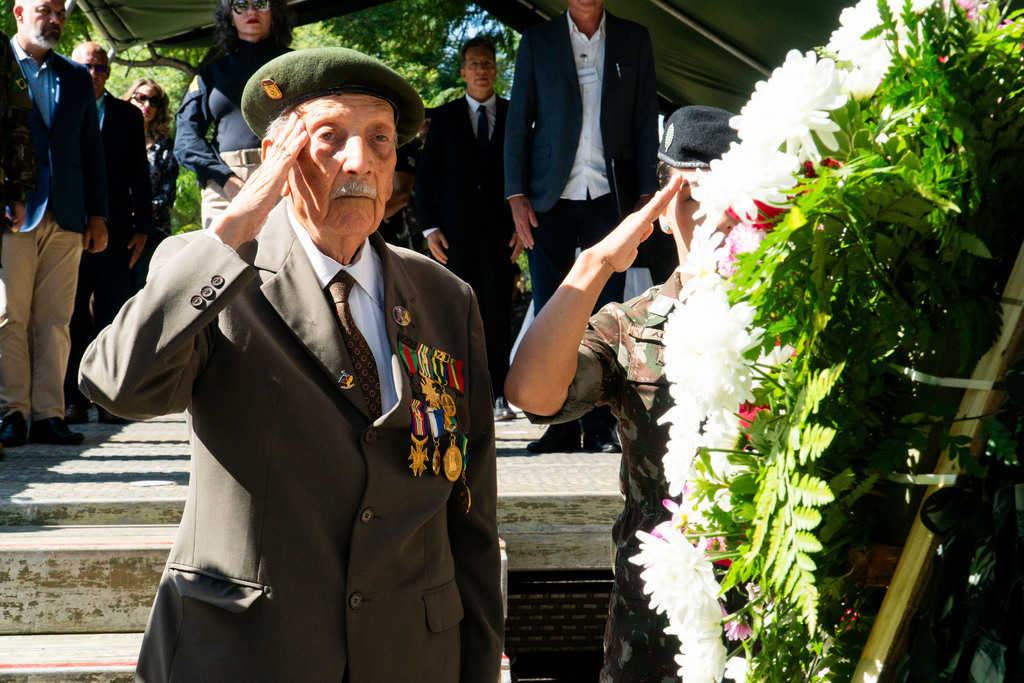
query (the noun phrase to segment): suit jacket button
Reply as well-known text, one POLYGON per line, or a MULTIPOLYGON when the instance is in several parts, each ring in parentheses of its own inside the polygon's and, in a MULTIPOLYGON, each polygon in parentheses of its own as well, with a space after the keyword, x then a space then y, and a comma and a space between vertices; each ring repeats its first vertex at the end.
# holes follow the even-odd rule
POLYGON ((204 299, 211 300, 215 297, 215 290, 209 286, 205 286, 200 289, 200 294, 204 299))
POLYGON ((190 304, 199 309, 203 308, 205 302, 203 298, 197 295, 190 297, 190 304))
POLYGON ((214 287, 219 288, 223 286, 225 282, 224 277, 216 275, 211 278, 211 283, 214 287))
POLYGON ((367 507, 361 512, 360 517, 360 523, 366 524, 372 521, 374 517, 374 511, 372 507, 367 507))
POLYGON ((370 428, 365 431, 364 436, 364 442, 368 444, 373 444, 377 439, 377 433, 375 429, 370 428))
POLYGON ((362 597, 360 593, 356 592, 351 595, 349 601, 349 605, 351 609, 355 610, 360 608, 362 603, 362 597))

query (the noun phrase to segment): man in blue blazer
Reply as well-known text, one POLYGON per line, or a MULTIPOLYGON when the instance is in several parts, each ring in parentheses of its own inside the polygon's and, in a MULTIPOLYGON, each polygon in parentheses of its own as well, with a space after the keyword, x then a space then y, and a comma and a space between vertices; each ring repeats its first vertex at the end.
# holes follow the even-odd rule
MULTIPOLYGON (((656 191, 657 105, 652 47, 646 27, 615 17, 604 10, 604 0, 569 0, 567 13, 525 30, 519 46, 505 137, 505 190, 520 238, 530 253, 530 268, 535 312, 541 309, 571 269, 577 247, 585 249, 602 240, 622 218, 656 191)), ((589 450, 612 452, 619 451, 610 414, 602 410, 583 419, 583 447, 589 450)), ((580 425, 569 423, 551 427, 543 438, 527 446, 533 452, 576 450, 580 448, 580 425)), ((595 309, 623 298, 624 274, 613 275, 599 297, 595 309)))
POLYGON ((514 415, 504 398, 503 387, 508 370, 512 339, 511 333, 512 301, 515 274, 513 264, 521 251, 509 208, 504 199, 503 174, 503 142, 509 101, 495 94, 494 83, 497 75, 496 52, 493 42, 485 37, 475 37, 462 44, 460 74, 467 86, 465 95, 434 110, 429 131, 417 165, 415 192, 418 221, 434 258, 471 286, 478 298, 484 326, 489 372, 495 399, 495 420, 513 419, 514 415))
MULTIPOLYGON (((88 422, 89 401, 78 388, 78 367, 84 352, 100 329, 110 324, 132 292, 131 271, 143 250, 152 224, 151 190, 143 120, 140 110, 131 103, 117 99, 104 89, 110 74, 109 59, 103 47, 95 42, 86 42, 77 46, 72 54, 72 60, 89 68, 100 121, 107 177, 109 214, 107 225, 109 244, 107 249, 97 254, 83 254, 79 268, 74 310, 70 323, 71 349, 65 380, 65 422, 70 425, 88 422)), ((98 421, 111 424, 123 424, 125 420, 97 406, 98 421)))
POLYGON ((64 421, 63 383, 70 347, 68 327, 73 307, 78 267, 83 248, 94 253, 106 248, 107 189, 104 158, 93 91, 87 69, 53 52, 64 28, 65 8, 60 0, 17 0, 14 9, 18 32, 11 42, 34 104, 30 121, 38 168, 38 184, 25 203, 25 221, 19 233, 5 233, 0 280, 0 336, 0 441, 6 447, 21 446, 29 440, 41 443, 74 444, 82 442, 83 435, 69 431, 64 421))

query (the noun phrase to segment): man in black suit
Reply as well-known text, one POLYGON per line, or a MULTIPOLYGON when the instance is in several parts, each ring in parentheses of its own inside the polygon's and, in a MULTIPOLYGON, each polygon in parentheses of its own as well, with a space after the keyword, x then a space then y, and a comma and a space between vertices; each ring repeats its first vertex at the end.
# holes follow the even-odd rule
POLYGON ((515 261, 522 249, 517 237, 510 210, 504 199, 503 148, 508 101, 496 95, 494 88, 497 71, 495 45, 486 37, 475 37, 465 42, 461 49, 461 77, 466 83, 466 96, 435 109, 417 168, 415 192, 419 224, 434 258, 471 286, 478 298, 485 331, 489 372, 495 399, 495 420, 513 419, 514 415, 503 395, 511 348, 511 319, 515 261))
MULTIPOLYGON (((505 194, 510 203, 519 237, 530 252, 530 269, 535 313, 539 312, 570 271, 577 248, 587 249, 601 240, 626 216, 657 191, 656 168, 658 143, 656 90, 651 41, 646 28, 604 12, 604 0, 569 0, 567 13, 525 30, 519 45, 505 141, 505 194)), ((584 449, 617 453, 619 446, 610 412, 601 407, 582 419, 584 449)), ((575 450, 580 448, 580 425, 572 422, 551 427, 542 439, 527 445, 532 452, 575 450)), ((623 297, 625 273, 613 275, 599 297, 594 311, 623 297)))
MULTIPOLYGON (((89 402, 78 388, 77 374, 82 355, 99 330, 111 323, 123 304, 131 295, 131 271, 144 248, 152 222, 151 193, 143 120, 140 111, 130 103, 117 99, 104 90, 110 73, 109 60, 104 48, 95 42, 85 42, 76 47, 71 58, 89 69, 98 113, 106 163, 109 215, 108 223, 109 247, 103 252, 83 255, 80 264, 74 311, 70 322, 71 350, 65 378, 65 423, 73 424, 87 423, 89 402)), ((99 422, 122 424, 123 419, 97 406, 99 422)))

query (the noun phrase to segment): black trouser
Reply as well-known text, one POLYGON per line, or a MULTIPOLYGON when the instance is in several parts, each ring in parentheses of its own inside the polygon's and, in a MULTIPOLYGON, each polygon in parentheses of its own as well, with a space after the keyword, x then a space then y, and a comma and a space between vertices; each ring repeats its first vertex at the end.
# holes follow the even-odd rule
POLYGON ((477 240, 467 242, 449 240, 448 261, 447 266, 451 272, 469 284, 477 297, 484 329, 488 367, 494 396, 502 396, 505 379, 508 372, 512 340, 511 324, 514 287, 514 268, 510 260, 511 250, 506 241, 477 240))
MULTIPOLYGON (((586 249, 602 240, 618 225, 619 219, 613 195, 609 193, 595 199, 577 200, 560 199, 550 211, 537 213, 538 226, 533 232, 535 246, 529 253, 529 259, 535 316, 551 297, 568 274, 574 262, 577 248, 586 249)), ((597 407, 580 419, 583 432, 592 432, 602 428, 614 430, 615 420, 608 407, 597 407)), ((592 313, 611 302, 621 302, 624 296, 625 272, 614 274, 603 288, 592 313)))
POLYGON ((100 330, 111 323, 132 292, 132 274, 128 267, 132 253, 124 242, 112 240, 104 251, 95 254, 84 252, 80 262, 74 309, 69 326, 71 349, 64 383, 65 405, 88 405, 89 401, 79 390, 77 377, 80 363, 86 349, 100 330))

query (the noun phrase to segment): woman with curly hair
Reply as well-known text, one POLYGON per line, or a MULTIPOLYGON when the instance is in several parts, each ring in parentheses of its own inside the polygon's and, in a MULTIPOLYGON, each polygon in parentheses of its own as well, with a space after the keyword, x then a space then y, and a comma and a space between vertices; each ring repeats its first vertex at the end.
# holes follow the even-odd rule
POLYGON ((214 30, 218 45, 224 56, 201 68, 189 87, 176 116, 177 134, 174 146, 174 155, 182 166, 195 172, 202 195, 202 227, 208 227, 212 218, 223 210, 260 163, 259 142, 244 120, 241 111, 241 95, 248 78, 263 64, 288 51, 295 17, 284 0, 222 0, 215 11, 214 30), (206 138, 212 126, 212 136, 206 138))
POLYGON ((122 99, 131 102, 142 112, 152 193, 153 229, 138 261, 132 271, 132 292, 137 292, 145 283, 148 273, 149 262, 156 247, 163 239, 171 234, 170 213, 176 197, 176 184, 178 173, 178 164, 173 154, 174 139, 170 137, 170 118, 168 100, 165 92, 158 82, 149 78, 138 78, 126 90, 122 99))

